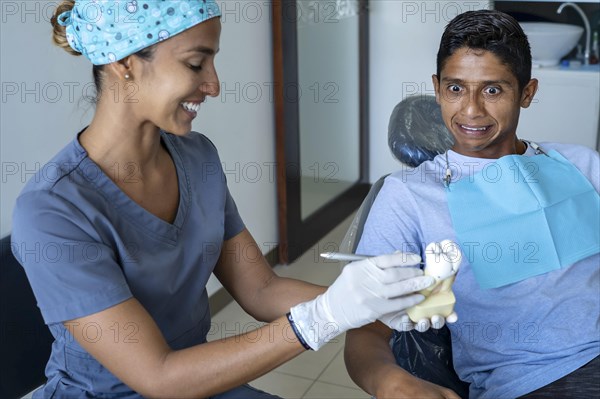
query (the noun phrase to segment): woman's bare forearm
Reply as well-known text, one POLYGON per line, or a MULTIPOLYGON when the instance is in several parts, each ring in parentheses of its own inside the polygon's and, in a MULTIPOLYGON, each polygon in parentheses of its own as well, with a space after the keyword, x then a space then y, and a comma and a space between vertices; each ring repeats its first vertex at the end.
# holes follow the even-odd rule
POLYGON ((156 391, 163 397, 192 398, 210 396, 233 388, 253 380, 295 357, 305 351, 297 339, 286 318, 282 317, 256 330, 240 335, 214 341, 183 350, 171 352, 166 358, 163 365, 165 376, 162 381, 162 386, 157 387, 156 391))
POLYGON ((289 360, 306 350, 298 341, 286 318, 282 317, 254 331, 175 351, 168 346, 159 329, 150 316, 134 298, 92 315, 63 323, 81 346, 117 377, 131 388, 146 397, 185 398, 207 397, 227 390, 248 382, 289 360), (127 325, 135 327, 135 333, 117 340, 114 334, 100 334, 89 340, 89 325, 94 325, 94 331, 111 331, 115 325, 127 325))
POLYGON ((220 257, 214 271, 215 275, 223 285, 244 310, 258 320, 265 321, 275 320, 288 312, 291 307, 314 298, 325 291, 325 287, 298 280, 277 276, 262 254, 259 247, 249 232, 245 230, 229 240, 224 242, 220 257))
POLYGON ((259 320, 264 321, 270 321, 288 312, 290 308, 300 303, 308 301, 313 299, 324 292, 328 288, 299 280, 281 277, 275 277, 260 293, 257 297, 256 304, 265 303, 271 303, 270 307, 256 307, 256 311, 252 315, 259 320))

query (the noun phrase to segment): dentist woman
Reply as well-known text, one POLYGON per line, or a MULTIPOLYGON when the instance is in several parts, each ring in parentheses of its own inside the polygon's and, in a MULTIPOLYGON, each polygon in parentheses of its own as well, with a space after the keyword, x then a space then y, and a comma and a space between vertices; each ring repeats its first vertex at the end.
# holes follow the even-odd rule
POLYGON ((206 137, 190 130, 202 102, 219 94, 219 83, 213 60, 219 50, 220 12, 214 0, 130 1, 62 1, 52 19, 54 42, 72 54, 86 56, 91 62, 98 95, 94 117, 48 165, 59 172, 57 179, 32 178, 18 198, 14 212, 13 253, 24 267, 45 320, 55 339, 46 371, 48 382, 33 396, 65 398, 94 397, 158 397, 273 398, 244 384, 311 348, 316 350, 339 333, 378 320, 396 329, 403 310, 424 299, 415 292, 433 284, 416 266, 421 257, 409 254, 388 255, 349 264, 329 289, 300 281, 278 277, 263 258, 258 261, 245 259, 242 253, 257 245, 245 227, 226 185, 216 149, 206 137), (247 334, 206 343, 210 320, 206 284, 212 272, 250 315, 269 324, 247 334), (31 248, 61 248, 60 256, 51 261, 33 255, 31 248), (134 93, 130 99, 113 97, 115 87, 122 93, 134 93), (207 167, 219 169, 219 174, 201 173, 207 167))

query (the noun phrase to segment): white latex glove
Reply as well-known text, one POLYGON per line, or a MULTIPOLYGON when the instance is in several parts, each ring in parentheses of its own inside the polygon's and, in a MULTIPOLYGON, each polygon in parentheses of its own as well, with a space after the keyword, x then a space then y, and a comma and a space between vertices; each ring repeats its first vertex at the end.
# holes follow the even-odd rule
POLYGON ((341 274, 325 293, 310 301, 299 304, 291 308, 291 314, 299 333, 313 350, 317 350, 324 344, 343 332, 372 322, 386 314, 397 313, 422 301, 425 296, 415 293, 433 284, 434 278, 427 276, 423 276, 423 272, 417 266, 421 260, 420 256, 413 254, 397 253, 367 259, 350 263, 343 269, 341 274))
POLYGON ((430 318, 432 319, 424 318, 415 323, 411 320, 407 314, 402 312, 382 316, 379 320, 392 329, 399 331, 410 331, 414 329, 420 332, 425 332, 430 328, 439 329, 443 327, 446 323, 450 324, 456 322, 458 318, 456 313, 454 312, 445 318, 440 315, 435 315, 430 318))

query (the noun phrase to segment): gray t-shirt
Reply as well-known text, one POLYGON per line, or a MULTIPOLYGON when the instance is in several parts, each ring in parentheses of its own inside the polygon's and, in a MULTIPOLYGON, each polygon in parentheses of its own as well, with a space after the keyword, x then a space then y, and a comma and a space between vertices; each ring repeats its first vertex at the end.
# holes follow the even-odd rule
MULTIPOLYGON (((470 383, 470 398, 514 398, 542 387, 570 373, 600 354, 600 256, 596 254, 567 267, 499 288, 480 290, 468 261, 468 256, 464 257, 453 287, 456 298, 455 310, 458 315, 458 322, 450 325, 455 370, 461 379, 470 383)), ((443 154, 415 168, 398 171, 387 178, 370 211, 356 252, 373 255, 391 253, 397 250, 419 253, 423 258, 426 244, 448 239, 458 242, 451 220, 443 179, 446 169, 446 160, 443 154)), ((592 184, 596 191, 600 190, 600 165, 598 153, 582 146, 551 143, 539 143, 547 151, 554 149, 576 166, 592 184)), ((480 171, 493 160, 467 157, 449 150, 449 162, 454 173, 453 179, 464 178, 480 171)), ((530 146, 524 155, 533 157, 534 151, 530 146)), ((511 193, 506 193, 509 202, 511 193)))
MULTIPOLYGON (((245 228, 228 189, 216 149, 205 136, 193 132, 185 136, 177 136, 161 132, 161 137, 175 164, 180 194, 176 218, 172 224, 160 219, 134 202, 91 160, 76 138, 34 176, 30 180, 18 198, 15 209, 11 244, 13 252, 25 269, 43 316, 55 339, 46 372, 49 380, 43 390, 35 393, 49 398, 53 393, 59 397, 80 397, 85 391, 95 397, 103 394, 137 398, 136 393, 117 379, 80 346, 64 326, 63 322, 98 312, 135 297, 150 314, 173 349, 179 349, 205 342, 210 325, 210 315, 206 285, 218 259, 223 242, 240 233, 245 228)), ((91 342, 106 334, 125 342, 135 342, 138 331, 134 324, 112 326, 106 332, 97 325, 83 326, 85 335, 91 342)), ((137 167, 133 165, 115 165, 115 174, 137 167)))

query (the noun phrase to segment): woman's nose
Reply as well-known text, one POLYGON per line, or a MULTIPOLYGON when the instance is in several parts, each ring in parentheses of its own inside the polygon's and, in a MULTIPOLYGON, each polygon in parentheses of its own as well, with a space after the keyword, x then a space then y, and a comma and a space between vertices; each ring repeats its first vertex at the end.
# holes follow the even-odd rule
POLYGON ((217 97, 219 95, 220 91, 220 86, 219 82, 206 82, 201 85, 201 90, 209 96, 213 97, 217 97))
POLYGON ((220 84, 217 72, 213 69, 210 73, 207 80, 201 84, 201 90, 208 95, 212 97, 217 97, 220 93, 220 84))

